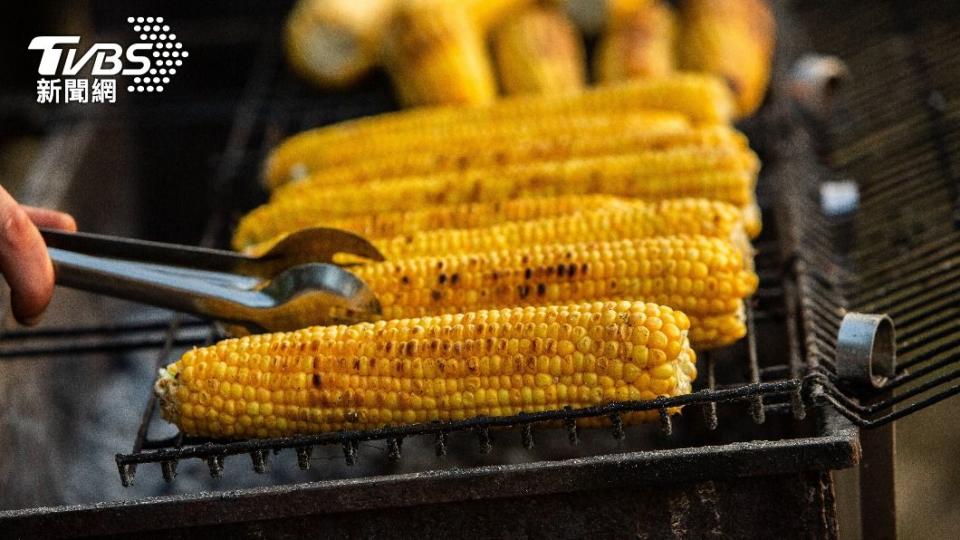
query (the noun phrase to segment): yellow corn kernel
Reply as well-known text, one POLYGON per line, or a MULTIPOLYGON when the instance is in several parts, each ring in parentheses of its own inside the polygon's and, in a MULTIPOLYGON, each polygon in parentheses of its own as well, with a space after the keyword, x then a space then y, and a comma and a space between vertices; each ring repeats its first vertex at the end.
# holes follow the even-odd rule
POLYGON ((681 25, 683 29, 678 45, 681 68, 714 74, 724 79, 736 97, 739 117, 751 115, 760 105, 765 95, 770 76, 776 31, 773 13, 765 0, 685 0, 681 7, 681 25))
POLYGON ((671 7, 665 1, 648 2, 629 10, 609 13, 605 29, 597 46, 594 71, 598 81, 605 83, 641 78, 666 76, 675 69, 676 18, 671 7))
MULTIPOLYGON (((633 398, 654 392, 671 396, 690 391, 690 381, 696 373, 695 356, 686 338, 688 320, 673 309, 641 302, 621 301, 534 307, 522 307, 457 314, 450 316, 392 320, 346 326, 313 327, 294 332, 269 334, 227 340, 206 348, 187 352, 182 359, 161 370, 155 388, 164 418, 180 427, 186 435, 213 437, 249 437, 278 436, 345 429, 368 429, 390 424, 464 419, 475 415, 505 415, 573 407, 593 406, 624 397, 633 398), (655 349, 652 345, 636 346, 665 357, 665 362, 652 369, 636 365, 624 346, 607 358, 604 346, 591 354, 592 362, 573 375, 554 374, 554 361, 505 363, 500 368, 512 370, 523 377, 522 387, 496 388, 497 377, 476 377, 468 371, 448 370, 430 379, 403 369, 377 378, 358 373, 356 357, 347 353, 346 343, 355 339, 375 345, 383 362, 393 357, 404 367, 416 362, 467 363, 469 343, 481 333, 494 342, 523 338, 527 324, 570 325, 582 329, 584 334, 591 334, 609 311, 616 327, 609 340, 624 345, 641 312, 647 321, 657 317, 663 326, 674 325, 681 329, 674 348, 655 349), (242 413, 235 417, 195 401, 205 380, 214 376, 212 370, 205 373, 204 380, 188 380, 181 375, 184 362, 200 357, 200 350, 207 353, 199 364, 221 361, 270 372, 276 387, 281 387, 286 379, 310 380, 313 390, 322 392, 333 379, 354 377, 380 398, 381 405, 366 402, 338 404, 321 398, 304 401, 295 408, 244 400, 235 406, 242 413), (296 361, 280 363, 281 359, 295 359, 309 350, 326 358, 343 358, 344 362, 330 362, 321 367, 296 361), (431 381, 459 382, 464 390, 437 392, 431 381), (430 344, 438 338, 453 342, 448 351, 430 344), (629 376, 614 374, 609 366, 621 362, 629 376), (637 370, 645 375, 649 388, 638 386, 637 370), (244 350, 243 357, 229 354, 244 350)), ((604 425, 607 419, 584 419, 583 426, 604 425)), ((656 419, 654 415, 629 415, 629 421, 656 419)))
POLYGON ((680 113, 695 122, 729 122, 734 106, 730 92, 719 78, 695 74, 676 74, 668 77, 619 83, 591 89, 575 94, 552 96, 512 96, 483 107, 442 107, 418 109, 353 120, 306 131, 288 138, 271 153, 265 165, 264 177, 267 186, 274 187, 330 165, 347 163, 370 154, 375 155, 376 150, 396 140, 443 139, 451 133, 471 133, 479 140, 484 140, 484 132, 509 129, 516 130, 519 125, 535 128, 536 124, 553 122, 555 118, 574 117, 587 115, 612 116, 655 110, 680 113))
POLYGON ((506 94, 553 94, 580 91, 585 85, 585 54, 581 35, 557 4, 538 3, 518 11, 502 22, 492 34, 491 43, 501 86, 506 94))

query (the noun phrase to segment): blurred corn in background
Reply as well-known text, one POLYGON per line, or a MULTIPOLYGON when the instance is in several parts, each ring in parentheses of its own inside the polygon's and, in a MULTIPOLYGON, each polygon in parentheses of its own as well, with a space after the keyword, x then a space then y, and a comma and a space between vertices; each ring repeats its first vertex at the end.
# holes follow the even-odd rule
POLYGON ((546 94, 570 92, 582 89, 585 85, 586 74, 584 46, 579 32, 563 11, 558 2, 551 0, 541 0, 513 13, 499 24, 492 33, 491 41, 501 87, 505 94, 521 94, 525 93, 546 94))
POLYGON ((676 44, 677 24, 673 9, 667 2, 655 0, 609 0, 604 31, 597 45, 594 61, 594 75, 599 84, 637 78, 665 76, 676 69, 676 44))
POLYGON ((677 47, 682 69, 716 74, 724 79, 736 96, 739 116, 748 116, 757 110, 765 96, 770 77, 776 29, 773 14, 765 0, 684 0, 681 4, 681 37, 677 47))
POLYGON ((380 52, 383 38, 392 18, 396 0, 300 0, 293 8, 286 22, 285 43, 290 64, 298 73, 322 86, 332 87, 349 86, 365 75, 376 65, 380 64, 380 52))

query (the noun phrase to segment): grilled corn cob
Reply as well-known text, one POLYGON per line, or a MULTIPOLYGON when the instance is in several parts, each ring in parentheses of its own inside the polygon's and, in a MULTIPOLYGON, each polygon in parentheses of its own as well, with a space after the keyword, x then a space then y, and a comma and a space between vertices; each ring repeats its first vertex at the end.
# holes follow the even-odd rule
POLYGON ((500 306, 555 303, 575 299, 608 299, 622 297, 639 297, 673 306, 689 314, 713 315, 736 311, 741 299, 753 293, 757 284, 757 277, 745 267, 743 253, 727 240, 694 235, 681 235, 611 241, 559 244, 545 243, 504 250, 401 259, 359 266, 351 269, 374 290, 381 302, 384 318, 394 318, 463 311, 500 306), (653 283, 658 277, 663 283, 653 283))
POLYGON ((292 10, 285 27, 285 42, 288 59, 294 69, 303 76, 323 86, 343 87, 352 84, 379 62, 379 49, 384 32, 393 12, 396 0, 366 0, 362 2, 351 0, 300 0, 292 10))
POLYGON ((716 74, 726 81, 736 96, 739 116, 748 116, 758 108, 764 97, 769 80, 775 37, 775 22, 769 6, 764 0, 687 0, 682 4, 681 14, 683 31, 678 48, 682 68, 716 74))
MULTIPOLYGON (((322 190, 309 190, 297 197, 287 197, 256 208, 241 219, 236 232, 237 243, 244 246, 270 239, 278 234, 299 229, 308 224, 360 214, 373 214, 441 204, 472 203, 490 203, 520 197, 569 195, 603 193, 652 200, 658 200, 682 197, 697 197, 725 201, 740 207, 753 208, 753 190, 754 173, 740 170, 714 172, 674 173, 663 176, 639 177, 627 173, 609 177, 557 164, 556 170, 540 175, 499 174, 495 176, 473 175, 466 177, 452 175, 423 179, 393 180, 367 183, 362 190, 347 187, 322 190)), ((759 231, 759 223, 745 221, 744 226, 751 236, 759 231)), ((757 218, 753 212, 745 212, 744 218, 757 218)))
POLYGON ((605 83, 648 77, 662 77, 673 71, 675 67, 676 20, 672 9, 667 3, 658 1, 647 3, 624 13, 618 11, 611 14, 603 35, 597 46, 594 71, 598 81, 605 83))
POLYGON ((539 2, 506 19, 492 34, 492 48, 501 87, 506 94, 553 94, 580 91, 585 85, 585 55, 582 40, 577 30, 555 2, 539 2))
MULTIPOLYGON (((619 205, 567 215, 523 221, 517 221, 476 228, 428 230, 372 241, 389 260, 419 256, 431 256, 521 248, 532 244, 573 243, 592 241, 609 241, 669 235, 689 234, 728 239, 747 253, 751 250, 742 225, 742 214, 738 208, 722 202, 703 199, 675 199, 658 202, 622 201, 619 205)), ((279 238, 255 245, 249 251, 255 254, 265 252, 274 245, 279 238)))
MULTIPOLYGON (((410 174, 422 174, 515 163, 538 158, 542 159, 577 152, 603 151, 603 146, 615 148, 625 133, 626 138, 655 140, 669 133, 681 133, 691 128, 689 122, 678 113, 640 112, 614 116, 585 114, 568 117, 549 117, 537 122, 495 123, 480 125, 448 126, 424 132, 411 137, 401 136, 386 138, 377 147, 359 146, 345 149, 337 156, 308 155, 294 166, 298 181, 315 176, 330 176, 332 184, 337 177, 348 181, 368 175, 372 178, 410 174)), ((298 182, 278 186, 292 185, 298 182)))
POLYGON ((725 148, 746 150, 748 144, 744 136, 729 126, 717 125, 688 128, 678 122, 653 120, 642 127, 629 126, 623 121, 610 122, 610 129, 599 129, 595 132, 575 131, 552 132, 533 137, 516 140, 476 141, 446 141, 433 148, 420 151, 374 157, 346 165, 321 169, 298 181, 280 186, 274 193, 274 198, 306 189, 339 185, 354 185, 372 180, 484 169, 492 173, 506 166, 529 164, 536 162, 664 150, 725 148))
MULTIPOLYGON (((547 307, 529 307, 341 326, 314 327, 294 332, 258 335, 224 341, 212 346, 193 350, 160 371, 155 387, 163 417, 188 435, 218 438, 270 437, 344 430, 369 429, 390 425, 459 420, 480 416, 506 416, 527 412, 588 407, 616 401, 643 400, 689 393, 696 374, 695 355, 686 338, 689 322, 685 315, 668 307, 627 301, 547 307)), ((623 414, 624 422, 655 421, 657 410, 623 414)), ((607 419, 583 419, 581 426, 608 425, 607 419)))
POLYGON ((439 229, 463 229, 487 227, 510 221, 526 221, 558 216, 572 215, 602 208, 620 208, 629 201, 608 195, 576 195, 559 197, 525 198, 485 203, 470 203, 428 207, 420 210, 366 214, 336 219, 330 219, 318 214, 288 214, 285 219, 279 219, 263 222, 259 228, 247 227, 233 236, 233 247, 238 251, 260 252, 254 246, 268 242, 274 237, 305 228, 322 226, 350 231, 365 237, 370 240, 375 240, 439 229))
POLYGON ((610 241, 672 235, 700 235, 726 239, 743 249, 750 246, 742 225, 742 214, 738 208, 722 202, 703 199, 672 199, 658 202, 637 201, 618 209, 601 209, 568 216, 553 217, 521 222, 511 222, 483 228, 433 230, 376 241, 377 248, 390 260, 408 257, 477 252, 520 248, 534 244, 571 243, 591 241, 610 241))
POLYGON ((277 195, 270 203, 256 209, 241 220, 238 231, 239 235, 253 234, 247 228, 257 229, 265 222, 288 219, 287 214, 297 215, 300 220, 303 214, 326 215, 331 218, 367 213, 414 209, 430 205, 475 202, 490 202, 525 196, 541 196, 601 193, 647 199, 694 197, 718 199, 740 206, 751 204, 758 165, 757 157, 748 149, 677 149, 655 152, 534 163, 495 169, 443 174, 421 177, 410 177, 368 182, 361 191, 352 186, 339 186, 320 189, 307 189, 277 195))
POLYGON ((496 97, 496 86, 482 33, 463 6, 443 0, 407 0, 399 4, 384 41, 384 62, 401 102, 407 106, 435 105, 442 104, 473 105, 488 104, 496 97))
MULTIPOLYGON (((614 116, 654 109, 680 113, 697 122, 727 122, 733 110, 732 96, 720 80, 708 76, 689 74, 676 74, 665 78, 628 82, 590 89, 577 94, 557 96, 517 96, 506 98, 486 107, 440 107, 385 114, 306 131, 287 139, 272 152, 266 163, 264 175, 267 186, 274 187, 322 167, 345 163, 343 155, 349 155, 348 162, 368 154, 376 155, 377 149, 392 140, 415 140, 427 137, 445 137, 452 132, 477 132, 503 131, 503 126, 532 125, 545 122, 552 118, 591 115, 614 116)), ((484 135, 478 133, 475 137, 483 141, 484 135)))

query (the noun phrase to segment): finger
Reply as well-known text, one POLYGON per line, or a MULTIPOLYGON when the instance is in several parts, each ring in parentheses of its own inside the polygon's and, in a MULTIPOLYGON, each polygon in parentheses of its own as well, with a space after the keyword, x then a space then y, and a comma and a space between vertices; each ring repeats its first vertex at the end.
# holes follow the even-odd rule
POLYGON ((22 205, 22 207, 35 225, 38 227, 43 227, 73 232, 77 232, 77 226, 74 219, 71 215, 61 212, 44 208, 40 208, 22 205))
POLYGON ((27 214, 7 192, 0 187, 0 270, 11 287, 11 302, 15 318, 23 324, 33 324, 38 321, 41 314, 51 299, 54 283, 53 267, 48 257, 43 239, 27 214))

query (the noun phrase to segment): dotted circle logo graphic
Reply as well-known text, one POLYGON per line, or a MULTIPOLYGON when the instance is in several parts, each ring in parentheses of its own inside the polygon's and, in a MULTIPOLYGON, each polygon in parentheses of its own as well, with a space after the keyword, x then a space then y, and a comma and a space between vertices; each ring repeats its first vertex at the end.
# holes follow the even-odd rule
POLYGON ((127 90, 132 93, 145 93, 163 92, 166 85, 170 83, 170 76, 175 75, 178 68, 183 65, 183 59, 189 57, 189 52, 183 48, 183 44, 179 41, 169 25, 164 23, 164 17, 128 17, 127 21, 138 35, 140 43, 148 43, 152 45, 152 50, 150 54, 150 67, 147 73, 133 78, 131 84, 127 86, 127 90))

